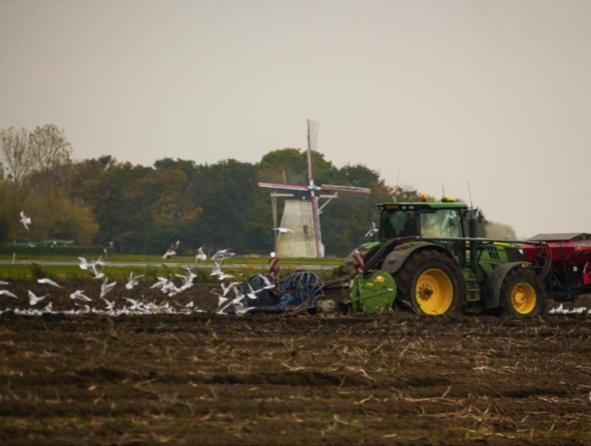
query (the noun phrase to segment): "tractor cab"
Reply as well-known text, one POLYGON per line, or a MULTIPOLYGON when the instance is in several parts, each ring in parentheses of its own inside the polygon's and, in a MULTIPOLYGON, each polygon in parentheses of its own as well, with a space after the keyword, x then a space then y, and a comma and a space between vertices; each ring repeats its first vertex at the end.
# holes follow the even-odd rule
POLYGON ((394 238, 409 237, 442 238, 459 238, 468 237, 471 233, 469 226, 470 214, 474 213, 463 201, 451 201, 404 203, 385 203, 379 205, 380 210, 379 241, 385 242, 394 238))

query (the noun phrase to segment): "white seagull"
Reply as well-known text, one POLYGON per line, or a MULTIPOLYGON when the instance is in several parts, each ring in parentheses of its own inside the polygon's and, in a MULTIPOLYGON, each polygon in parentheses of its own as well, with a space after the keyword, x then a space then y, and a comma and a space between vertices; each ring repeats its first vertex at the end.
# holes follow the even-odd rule
POLYGON ((89 266, 88 262, 87 261, 84 257, 80 257, 78 258, 79 262, 79 265, 80 269, 84 270, 88 270, 89 266))
POLYGON ((169 281, 167 278, 159 277, 157 278, 157 282, 152 285, 151 288, 152 289, 162 288, 163 287, 167 285, 169 281))
POLYGON ((248 298, 252 300, 256 300, 257 298, 256 292, 255 291, 249 283, 247 283, 248 288, 248 292, 246 294, 248 298))
POLYGON ((372 221, 371 224, 372 225, 365 235, 365 238, 370 238, 372 237, 379 232, 379 230, 376 225, 374 221, 372 221))
POLYGON ((28 290, 28 292, 29 302, 30 306, 34 306, 38 303, 45 299, 48 295, 40 296, 40 297, 35 295, 32 291, 28 290))
POLYGON ((220 272, 220 274, 217 274, 217 277, 219 281, 222 281, 228 279, 234 278, 234 275, 225 273, 224 272, 220 272))
POLYGON ((105 172, 110 168, 114 161, 114 158, 111 157, 106 164, 103 169, 103 172, 105 172))
POLYGON ((112 289, 116 286, 117 282, 115 281, 110 283, 108 282, 108 278, 105 278, 101 286, 101 292, 100 297, 102 298, 107 294, 112 291, 112 289))
POLYGON ((129 279, 125 286, 126 289, 130 290, 132 289, 139 284, 139 279, 143 277, 143 275, 136 276, 135 277, 133 272, 131 272, 129 278, 129 279))
POLYGON ((236 254, 232 252, 231 253, 228 249, 224 249, 222 250, 218 250, 212 257, 212 259, 218 260, 222 260, 222 262, 225 258, 234 256, 236 254))
POLYGON ((197 261, 203 261, 207 260, 207 256, 204 251, 202 247, 199 247, 196 254, 195 259, 197 261))
POLYGON ((29 230, 29 226, 31 223, 31 218, 26 216, 22 210, 20 213, 20 222, 24 227, 28 232, 29 230))
POLYGON ((113 311, 114 307, 114 302, 112 302, 103 297, 104 298, 100 298, 105 302, 106 306, 105 310, 106 309, 108 311, 113 311))
POLYGON ((41 278, 36 281, 40 284, 44 284, 52 286, 57 288, 61 288, 61 286, 59 284, 52 280, 48 278, 41 278))
POLYGON ((276 287, 276 284, 271 281, 265 274, 259 274, 258 277, 262 279, 263 283, 263 285, 261 289, 259 290, 267 290, 272 289, 276 287))
POLYGON ((173 242, 169 248, 162 257, 164 259, 170 258, 171 257, 177 255, 176 251, 178 248, 180 244, 180 240, 175 241, 177 242, 173 242))
POLYGON ((129 308, 130 311, 142 310, 144 305, 143 302, 129 298, 126 298, 126 301, 130 302, 132 304, 129 308))
POLYGON ((69 295, 70 299, 75 300, 81 300, 86 302, 90 302, 93 300, 84 294, 83 290, 75 290, 74 292, 69 295))
POLYGON ((226 286, 225 287, 223 283, 220 284, 221 287, 223 292, 222 296, 224 297, 231 291, 236 292, 235 290, 243 283, 241 282, 233 282, 226 286))
POLYGON ((17 296, 13 293, 7 290, 0 290, 0 296, 5 296, 13 298, 18 299, 18 296, 17 296))
POLYGON ((273 231, 275 231, 279 233, 280 234, 284 234, 288 233, 293 232, 293 230, 288 228, 282 227, 276 227, 278 228, 273 228, 273 231))
POLYGON ((94 279, 100 279, 104 277, 104 273, 99 268, 105 265, 103 259, 103 255, 102 255, 93 263, 88 262, 84 257, 78 257, 80 269, 87 271, 91 271, 94 275, 94 279))

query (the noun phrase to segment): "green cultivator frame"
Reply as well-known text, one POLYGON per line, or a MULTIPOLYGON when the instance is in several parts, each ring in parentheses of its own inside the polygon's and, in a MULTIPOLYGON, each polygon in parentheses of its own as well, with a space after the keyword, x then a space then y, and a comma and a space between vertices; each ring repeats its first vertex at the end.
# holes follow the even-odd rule
POLYGON ((397 287, 394 279, 388 272, 381 270, 377 270, 366 275, 362 274, 357 274, 352 281, 351 290, 351 297, 345 302, 350 308, 352 312, 360 312, 370 314, 380 312, 392 307, 396 298, 397 287))

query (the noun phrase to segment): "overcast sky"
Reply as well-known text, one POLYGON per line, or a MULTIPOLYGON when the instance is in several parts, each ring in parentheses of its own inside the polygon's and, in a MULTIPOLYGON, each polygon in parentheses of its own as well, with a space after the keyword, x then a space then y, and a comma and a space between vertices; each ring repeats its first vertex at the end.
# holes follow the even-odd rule
POLYGON ((442 190, 466 198, 469 180, 474 201, 491 219, 512 224, 522 237, 541 232, 591 231, 591 1, 418 1, 327 1, 13 1, 0 0, 0 127, 29 127, 53 122, 65 130, 77 160, 111 153, 118 159, 149 165, 161 157, 192 159, 198 163, 211 163, 228 158, 254 162, 271 149, 305 146, 306 118, 320 120, 320 152, 338 165, 361 163, 380 172, 389 184, 404 183, 438 196, 442 190))

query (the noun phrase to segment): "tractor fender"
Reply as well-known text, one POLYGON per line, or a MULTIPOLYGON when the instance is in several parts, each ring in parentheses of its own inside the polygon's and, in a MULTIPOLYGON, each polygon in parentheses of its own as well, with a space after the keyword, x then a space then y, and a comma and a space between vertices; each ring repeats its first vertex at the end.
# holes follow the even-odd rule
POLYGON ((502 287, 506 277, 509 273, 516 268, 523 267, 529 267, 530 263, 526 262, 510 262, 501 265, 494 269, 492 273, 488 277, 484 285, 482 296, 483 309, 487 310, 500 307, 500 296, 502 287))
POLYGON ((385 258, 382 264, 382 269, 391 274, 396 273, 402 266, 408 257, 415 252, 425 249, 433 249, 442 252, 452 258, 454 258, 449 251, 440 245, 427 241, 421 241, 417 242, 404 242, 394 247, 394 248, 385 258))

